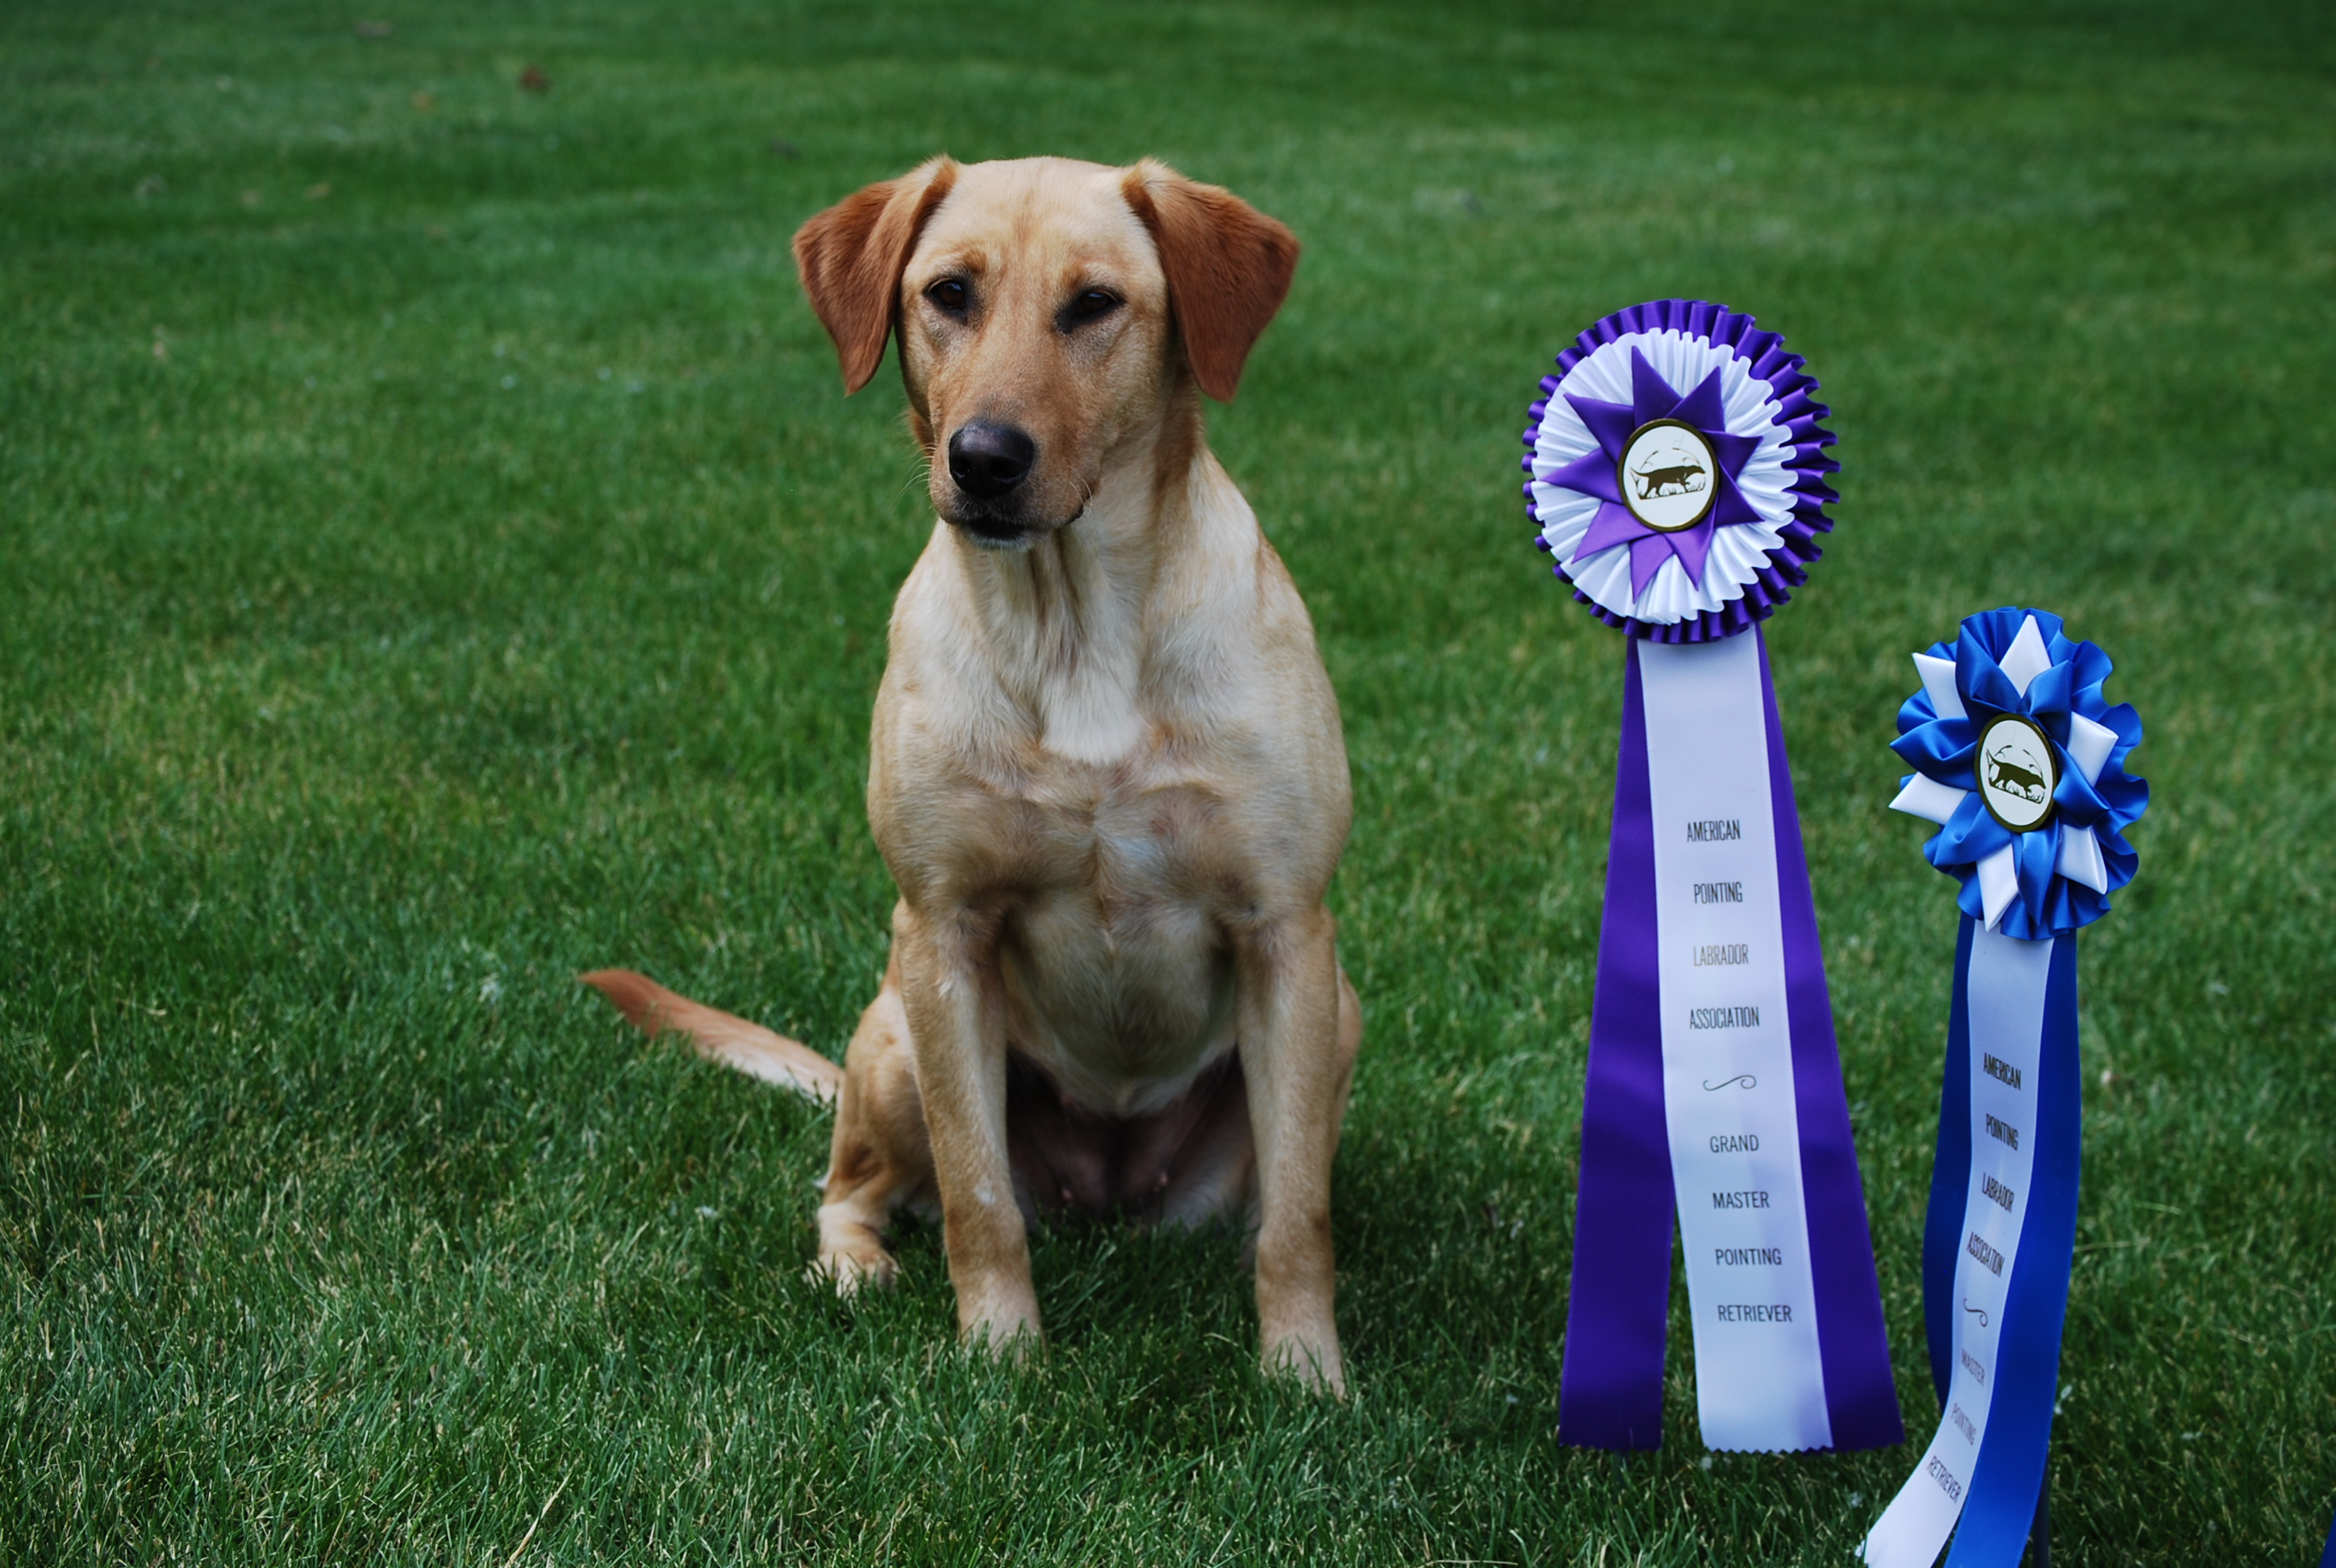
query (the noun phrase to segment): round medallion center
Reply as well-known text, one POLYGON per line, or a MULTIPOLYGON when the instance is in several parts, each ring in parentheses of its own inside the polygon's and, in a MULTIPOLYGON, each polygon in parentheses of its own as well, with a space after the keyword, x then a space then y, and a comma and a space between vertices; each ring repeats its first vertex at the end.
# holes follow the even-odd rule
POLYGON ((1648 527, 1664 532, 1682 531, 1701 521, 1716 499, 1718 466, 1711 445, 1698 429, 1680 421, 1656 420, 1640 427, 1627 442, 1618 466, 1617 481, 1628 511, 1648 527))
POLYGON ((2014 833, 2025 833, 2044 826, 2051 818, 2059 773, 2054 747, 2041 729, 2026 718, 2004 714, 1990 722, 1981 733, 1974 764, 1982 804, 2000 824, 2014 833))

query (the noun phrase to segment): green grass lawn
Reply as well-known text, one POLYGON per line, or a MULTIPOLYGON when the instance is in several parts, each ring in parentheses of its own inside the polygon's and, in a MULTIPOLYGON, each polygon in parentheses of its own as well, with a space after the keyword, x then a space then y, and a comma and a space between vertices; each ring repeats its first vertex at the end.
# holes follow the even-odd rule
POLYGON ((2005 601, 2047 606, 2109 650, 2148 727, 2141 880, 2084 941, 2088 1173, 2051 1473, 2062 1563, 2308 1563, 2336 1504, 2336 28, 2317 5, 1438 7, 638 4, 128 6, 21 0, 0 15, 0 1560, 34 1563, 579 1562, 1844 1563, 1937 1418, 1923 1362, 1918 1265, 1956 915, 1913 821, 1887 813, 1908 653, 2005 601), (900 1290, 850 1309, 803 1281, 827 1123, 816 1109, 630 1034, 571 974, 619 962, 837 1051, 881 966, 890 889, 861 819, 866 724, 891 594, 930 526, 891 372, 848 404, 786 252, 804 216, 933 152, 1165 158, 1290 221, 1308 247, 1295 291, 1212 436, 1309 599, 1348 726, 1358 813, 1335 903, 1370 1023, 1337 1179, 1341 1314, 1357 1397, 1329 1407, 1260 1380, 1235 1239, 1085 1230, 1037 1241, 1049 1352, 1021 1374, 960 1358, 937 1234, 906 1233, 900 1290), (1663 294, 1721 299, 1789 334, 1839 410, 1841 526, 1810 588, 1771 627, 1911 1445, 1846 1457, 1706 1456, 1676 1314, 1667 1448, 1627 1464, 1554 1441, 1579 1113, 1623 655, 1528 546, 1515 439, 1546 358, 1602 312, 1663 294))

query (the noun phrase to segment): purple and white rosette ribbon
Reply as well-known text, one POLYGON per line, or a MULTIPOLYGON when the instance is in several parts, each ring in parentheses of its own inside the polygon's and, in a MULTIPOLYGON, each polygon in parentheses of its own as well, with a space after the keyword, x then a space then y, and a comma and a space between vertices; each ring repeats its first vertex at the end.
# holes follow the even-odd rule
POLYGON ((2076 1226, 2081 1140, 2076 931, 2108 911, 2107 895, 2131 880, 2138 857, 2122 835, 2147 808, 2148 786, 2124 768, 2143 731, 2131 707, 2108 706, 2100 689, 2113 667, 2098 647, 2067 638, 2058 616, 2007 608, 1967 618, 1957 641, 1914 656, 1922 687, 1902 706, 1893 749, 1914 767, 1892 806, 1940 824, 1923 851, 1932 865, 1959 879, 1961 910, 1939 1135, 1924 1235, 1925 1333, 1943 1417, 1921 1462, 1865 1538, 1862 1555, 1874 1568, 1930 1568, 1952 1535, 1950 1568, 2015 1568, 2039 1529, 2076 1226))
POLYGON ((1729 637, 1770 616, 1821 554, 1814 538, 1833 527, 1823 508, 1838 498, 1825 479, 1839 466, 1826 453, 1835 437, 1818 424, 1830 411, 1813 398, 1818 385, 1777 334, 1758 330, 1753 318, 1706 302, 1662 299, 1605 317, 1557 357, 1557 374, 1543 378, 1524 436, 1527 509, 1557 573, 1606 623, 1660 643, 1693 643, 1729 637))
POLYGON ((1560 1436, 1572 1445, 1628 1449, 1659 1446, 1673 1221, 1685 1247, 1702 1438, 1718 1450, 1785 1451, 1876 1446, 1903 1437, 1793 789, 1759 622, 1804 579, 1832 494, 1815 383, 1776 336, 1715 305, 1664 300, 1609 316, 1564 353, 1534 407, 1527 502, 1562 577, 1627 638, 1622 733, 1585 1097, 1560 1436))

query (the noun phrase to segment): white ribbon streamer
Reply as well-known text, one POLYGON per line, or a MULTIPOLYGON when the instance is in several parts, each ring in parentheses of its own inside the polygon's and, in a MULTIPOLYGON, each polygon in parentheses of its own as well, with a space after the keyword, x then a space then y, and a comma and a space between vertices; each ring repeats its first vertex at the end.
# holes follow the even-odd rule
POLYGON ((1974 930, 1968 972, 1971 1162, 1961 1245, 1954 1274, 1955 1359, 1945 1415, 1921 1463, 1867 1535, 1861 1553, 1869 1568, 1930 1568, 1943 1549, 1962 1511, 1989 1419, 2007 1296, 2032 1184, 2046 993, 2054 942, 2020 940, 1989 930, 1974 930))
POLYGON ((1809 1253, 1786 986, 1781 908, 1758 639, 1747 635, 1694 646, 1639 645, 1653 825, 1666 1121, 1692 1312, 1699 1421, 1705 1444, 1721 1451, 1790 1451, 1832 1446, 1809 1253))

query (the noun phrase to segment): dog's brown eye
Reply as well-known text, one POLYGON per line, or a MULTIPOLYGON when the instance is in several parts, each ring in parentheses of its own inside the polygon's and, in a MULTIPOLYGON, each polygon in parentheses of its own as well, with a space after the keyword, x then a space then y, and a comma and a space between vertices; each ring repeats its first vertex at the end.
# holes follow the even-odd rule
POLYGON ((1076 296, 1063 312, 1065 325, 1073 325, 1099 318, 1118 308, 1123 302, 1117 296, 1102 289, 1088 289, 1076 296))
POLYGON ((962 278, 945 278, 929 286, 925 292, 926 297, 943 312, 954 316, 962 316, 969 305, 969 292, 962 278))

